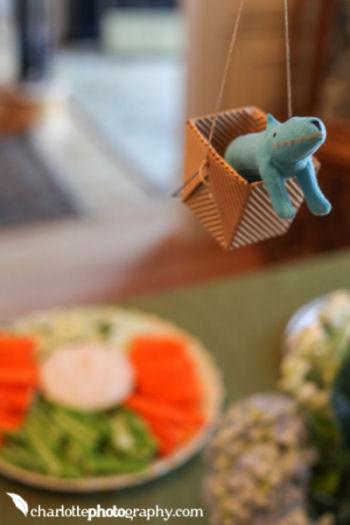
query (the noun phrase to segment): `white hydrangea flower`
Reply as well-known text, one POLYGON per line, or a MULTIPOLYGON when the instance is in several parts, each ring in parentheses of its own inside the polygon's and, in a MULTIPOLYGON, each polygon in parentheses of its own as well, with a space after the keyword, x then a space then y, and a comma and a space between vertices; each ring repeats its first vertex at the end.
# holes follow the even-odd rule
POLYGON ((347 354, 350 342, 350 292, 337 292, 330 297, 319 316, 319 318, 313 325, 306 328, 300 333, 290 345, 289 350, 283 359, 281 365, 281 378, 279 384, 280 388, 294 397, 300 405, 312 410, 329 410, 329 394, 331 386, 344 358, 347 354))
POLYGON ((331 295, 320 316, 320 321, 329 325, 337 329, 350 325, 350 292, 342 290, 331 295))
MULTIPOLYGON (((304 504, 304 496, 310 468, 315 456, 314 451, 308 446, 308 436, 302 420, 297 414, 296 405, 291 399, 279 394, 257 395, 235 404, 226 413, 206 452, 208 471, 205 481, 204 493, 210 509, 211 521, 212 525, 269 525, 277 523, 295 507, 302 508, 304 504)), ((287 525, 285 521, 280 522, 287 525)))

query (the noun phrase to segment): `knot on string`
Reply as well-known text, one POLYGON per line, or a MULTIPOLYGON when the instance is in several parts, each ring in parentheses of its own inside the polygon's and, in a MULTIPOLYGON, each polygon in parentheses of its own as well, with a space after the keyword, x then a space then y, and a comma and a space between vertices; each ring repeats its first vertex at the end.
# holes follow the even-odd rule
POLYGON ((206 158, 202 163, 197 173, 198 174, 201 181, 204 185, 209 186, 208 180, 207 179, 209 176, 209 167, 210 165, 208 160, 206 158))

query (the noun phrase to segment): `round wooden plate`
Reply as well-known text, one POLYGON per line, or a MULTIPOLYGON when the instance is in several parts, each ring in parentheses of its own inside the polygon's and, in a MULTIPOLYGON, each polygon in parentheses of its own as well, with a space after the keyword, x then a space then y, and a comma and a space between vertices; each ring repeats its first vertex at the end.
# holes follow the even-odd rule
POLYGON ((211 433, 221 412, 224 395, 224 391, 221 374, 211 355, 198 340, 182 330, 172 323, 152 315, 137 311, 115 307, 98 307, 44 312, 23 319, 12 325, 17 331, 31 333, 31 327, 37 327, 43 321, 54 326, 56 318, 64 321, 64 319, 85 319, 88 324, 92 316, 97 316, 101 319, 105 318, 110 322, 112 318, 117 328, 113 341, 123 344, 129 337, 147 333, 175 335, 183 337, 187 342, 189 352, 196 364, 197 371, 203 394, 203 411, 206 421, 196 434, 185 444, 167 456, 157 459, 144 470, 137 473, 77 478, 73 479, 56 477, 26 470, 12 465, 0 458, 0 474, 14 480, 19 481, 28 485, 53 491, 74 492, 78 493, 114 490, 139 485, 165 475, 182 465, 203 448, 211 433))

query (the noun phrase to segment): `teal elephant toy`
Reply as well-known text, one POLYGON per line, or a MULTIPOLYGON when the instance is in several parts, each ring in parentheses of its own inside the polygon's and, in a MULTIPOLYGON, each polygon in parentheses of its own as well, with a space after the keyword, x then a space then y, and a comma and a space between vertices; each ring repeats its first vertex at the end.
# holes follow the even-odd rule
POLYGON ((274 210, 281 219, 293 219, 295 212, 284 184, 285 180, 295 177, 303 192, 308 206, 311 212, 316 215, 327 215, 331 210, 331 205, 319 188, 314 165, 312 159, 312 155, 324 142, 326 138, 326 128, 320 119, 312 117, 294 117, 281 124, 272 115, 268 115, 266 130, 261 132, 244 135, 237 138, 230 143, 226 150, 224 158, 240 175, 250 182, 259 180, 263 181, 269 194, 274 210))

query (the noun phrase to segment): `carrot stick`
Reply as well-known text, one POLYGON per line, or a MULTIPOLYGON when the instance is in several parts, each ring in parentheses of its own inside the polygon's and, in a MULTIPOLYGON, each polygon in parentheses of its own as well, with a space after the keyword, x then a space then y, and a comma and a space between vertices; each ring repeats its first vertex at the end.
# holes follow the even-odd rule
POLYGON ((5 363, 9 360, 15 360, 19 362, 33 362, 34 358, 34 355, 30 352, 22 352, 24 351, 17 349, 12 350, 0 351, 0 361, 1 363, 5 363))
POLYGON ((182 444, 188 440, 194 433, 197 427, 192 425, 186 426, 173 424, 169 424, 165 425, 160 422, 154 421, 149 423, 151 429, 154 434, 158 440, 160 444, 159 450, 160 454, 167 454, 171 452, 177 448, 182 444))
POLYGON ((5 411, 0 411, 0 427, 1 431, 10 432, 15 431, 19 429, 23 421, 24 417, 22 413, 21 412, 5 411))
POLYGON ((128 398, 125 404, 128 408, 132 409, 144 416, 149 420, 157 420, 161 419, 165 421, 170 420, 179 423, 202 423, 202 416, 195 412, 186 411, 175 407, 171 404, 143 396, 135 394, 128 398))
POLYGON ((9 353, 14 352, 21 354, 32 354, 36 346, 36 342, 34 338, 24 337, 14 335, 6 334, 0 334, 0 355, 9 353))
POLYGON ((132 364, 136 372, 138 377, 148 377, 156 380, 160 382, 166 382, 170 381, 178 383, 179 375, 189 380, 196 376, 194 366, 177 361, 164 362, 163 364, 147 362, 136 363, 132 361, 132 364))
POLYGON ((8 367, 2 367, 0 370, 0 389, 5 385, 13 384, 22 385, 37 385, 37 372, 36 367, 28 365, 24 367, 19 369, 10 366, 8 367))
POLYGON ((177 443, 173 436, 163 427, 157 427, 152 424, 150 424, 151 429, 157 439, 159 443, 159 452, 162 456, 168 454, 173 451, 177 447, 177 443))
POLYGON ((149 394, 153 397, 157 396, 159 399, 170 400, 199 400, 201 396, 201 391, 199 383, 195 374, 191 370, 191 373, 176 374, 169 377, 164 373, 157 376, 152 372, 148 374, 136 370, 136 380, 137 390, 142 393, 149 394))
POLYGON ((0 398, 5 397, 14 397, 22 395, 27 391, 30 387, 19 385, 1 385, 0 392, 0 398))
POLYGON ((179 374, 176 378, 170 378, 166 382, 166 377, 160 378, 156 376, 150 376, 142 375, 138 377, 138 380, 136 380, 137 386, 140 390, 144 387, 153 389, 154 391, 167 392, 185 392, 187 393, 198 392, 199 388, 199 384, 196 377, 183 375, 179 374))
POLYGON ((159 392, 159 397, 161 398, 163 393, 170 392, 168 393, 173 393, 177 392, 181 395, 182 392, 187 395, 191 395, 199 391, 199 386, 197 382, 194 378, 190 378, 179 374, 176 379, 176 381, 171 378, 166 382, 165 377, 161 379, 154 377, 142 376, 136 377, 136 388, 141 391, 145 389, 155 392, 159 392))
POLYGON ((163 393, 160 396, 160 393, 145 389, 141 390, 143 391, 138 391, 139 394, 148 398, 156 403, 161 399, 161 400, 169 405, 173 406, 178 409, 186 412, 193 411, 200 407, 200 396, 181 395, 177 394, 163 393))
POLYGON ((182 371, 186 372, 193 371, 193 365, 192 361, 182 358, 173 359, 153 360, 149 360, 148 357, 144 357, 141 359, 131 359, 134 366, 141 371, 153 373, 162 372, 171 373, 182 372, 182 371))
POLYGON ((130 350, 131 352, 132 359, 138 359, 146 356, 155 360, 164 358, 177 357, 186 355, 186 349, 184 341, 174 337, 170 338, 165 336, 141 336, 136 338, 132 341, 130 350))
POLYGON ((138 381, 143 383, 154 384, 160 387, 163 387, 164 390, 171 390, 176 388, 180 390, 182 388, 191 388, 196 385, 198 385, 197 378, 193 373, 182 373, 174 374, 170 373, 169 376, 164 373, 159 375, 152 373, 148 374, 141 372, 140 374, 136 369, 136 373, 138 381))
POLYGON ((9 358, 3 359, 0 358, 0 371, 12 369, 15 370, 21 370, 31 368, 36 368, 36 364, 34 363, 33 359, 25 358, 26 359, 22 358, 19 359, 13 356, 10 356, 9 358))
POLYGON ((6 386, 0 389, 0 410, 19 410, 24 411, 28 410, 32 402, 34 396, 34 392, 31 388, 23 387, 10 387, 6 386))

